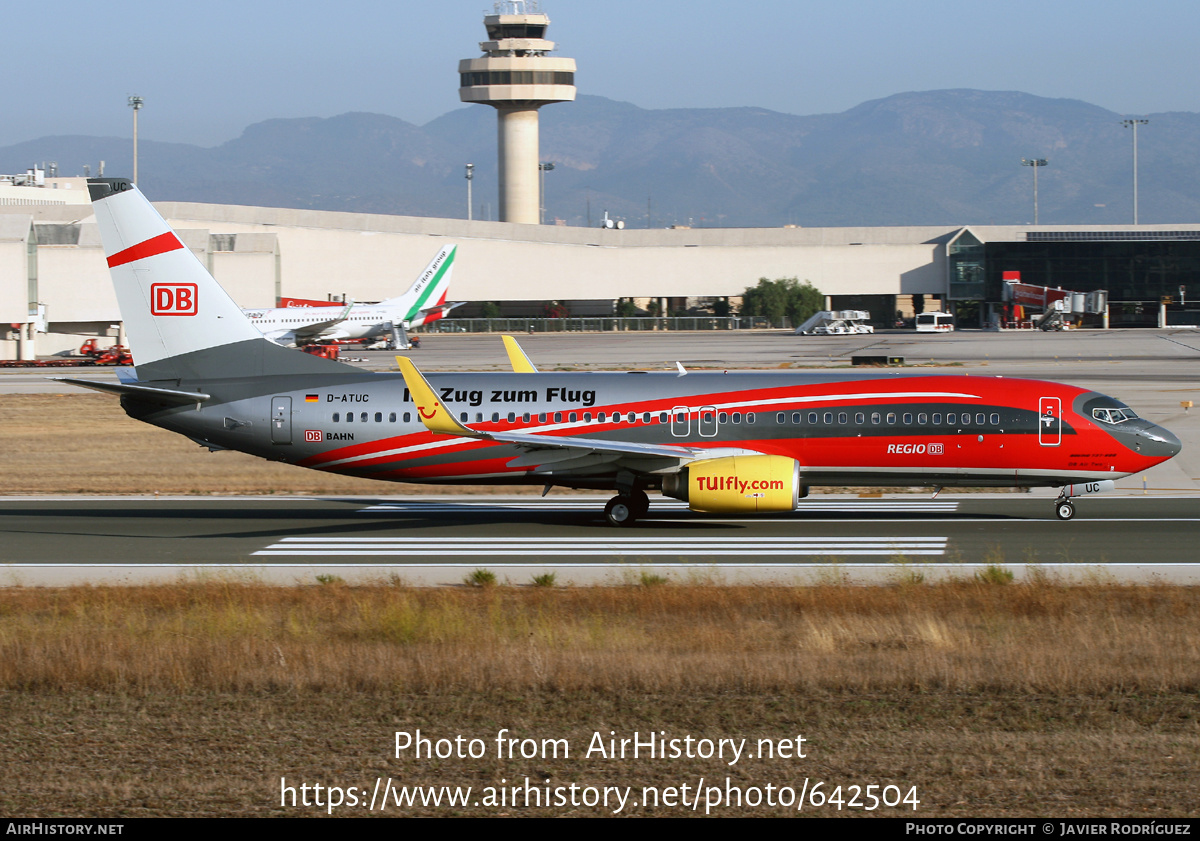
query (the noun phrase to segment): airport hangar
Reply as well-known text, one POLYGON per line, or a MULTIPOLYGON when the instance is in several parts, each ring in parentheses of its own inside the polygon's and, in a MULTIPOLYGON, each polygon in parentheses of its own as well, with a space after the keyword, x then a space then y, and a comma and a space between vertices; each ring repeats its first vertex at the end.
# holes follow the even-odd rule
MULTIPOLYGON (((1080 226, 940 226, 856 228, 778 228, 604 229, 160 201, 156 207, 238 303, 246 308, 270 306, 282 296, 325 300, 333 296, 373 302, 401 293, 444 242, 460 246, 449 299, 478 302, 566 301, 575 314, 608 313, 617 298, 660 298, 672 309, 689 299, 738 296, 761 277, 808 280, 825 294, 831 308, 869 309, 877 321, 889 325, 899 298, 921 294, 947 303, 968 324, 982 324, 1002 312, 1002 273, 1017 269, 1025 282, 1085 291, 1108 288, 1110 308, 1131 323, 1156 323, 1160 299, 1187 288, 1200 298, 1200 225, 1080 226)), ((83 180, 72 177, 12 199, 0 192, 0 358, 29 358, 78 346, 80 336, 118 336, 120 317, 83 180)), ((1175 323, 1186 323, 1190 314, 1180 312, 1175 323)))

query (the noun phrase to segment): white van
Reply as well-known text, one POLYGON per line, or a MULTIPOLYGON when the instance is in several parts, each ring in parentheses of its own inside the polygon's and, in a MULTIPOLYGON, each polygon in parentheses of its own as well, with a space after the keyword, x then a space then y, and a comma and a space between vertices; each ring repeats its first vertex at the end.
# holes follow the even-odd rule
POLYGON ((916 315, 916 332, 954 332, 954 318, 952 314, 941 312, 927 312, 916 315))

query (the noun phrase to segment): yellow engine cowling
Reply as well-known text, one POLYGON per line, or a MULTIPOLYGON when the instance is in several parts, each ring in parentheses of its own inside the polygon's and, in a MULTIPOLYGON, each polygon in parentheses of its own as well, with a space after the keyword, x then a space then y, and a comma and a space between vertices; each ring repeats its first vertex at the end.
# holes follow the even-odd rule
POLYGON ((793 511, 802 495, 798 462, 790 457, 767 455, 740 455, 693 462, 676 474, 664 477, 663 494, 686 501, 692 510, 711 513, 745 513, 793 511))

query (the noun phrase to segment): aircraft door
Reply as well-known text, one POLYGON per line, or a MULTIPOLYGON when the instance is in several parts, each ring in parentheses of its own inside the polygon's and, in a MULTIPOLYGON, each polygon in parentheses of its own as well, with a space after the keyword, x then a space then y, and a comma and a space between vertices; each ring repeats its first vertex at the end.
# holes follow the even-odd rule
POLYGON ((1056 397, 1041 397, 1039 401, 1039 417, 1038 422, 1039 444, 1043 446, 1058 446, 1061 442, 1061 399, 1056 397))
POLYGON ((700 408, 698 418, 699 434, 704 437, 713 437, 717 435, 718 417, 716 408, 712 406, 705 406, 700 408))
POLYGON ((271 441, 275 444, 292 444, 292 398, 285 396, 277 396, 272 398, 271 421, 271 441))

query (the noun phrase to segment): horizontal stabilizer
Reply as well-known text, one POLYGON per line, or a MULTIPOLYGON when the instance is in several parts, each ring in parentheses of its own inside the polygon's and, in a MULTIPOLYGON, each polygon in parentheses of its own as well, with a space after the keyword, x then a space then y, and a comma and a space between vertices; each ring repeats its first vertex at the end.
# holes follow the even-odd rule
POLYGON ((68 378, 49 378, 57 381, 98 391, 124 396, 129 395, 171 405, 184 405, 204 402, 212 398, 209 394, 148 386, 119 383, 114 383, 68 378))

